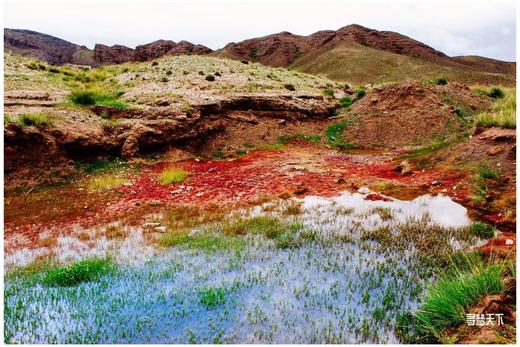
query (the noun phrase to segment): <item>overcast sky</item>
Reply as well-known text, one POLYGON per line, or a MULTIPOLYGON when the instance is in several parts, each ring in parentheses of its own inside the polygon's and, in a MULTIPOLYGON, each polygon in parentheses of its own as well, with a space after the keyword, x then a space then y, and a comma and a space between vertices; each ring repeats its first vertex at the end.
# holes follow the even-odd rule
POLYGON ((222 0, 192 1, 133 0, 47 1, 7 0, 4 6, 4 26, 10 28, 29 29, 46 33, 93 49, 95 43, 122 44, 132 47, 159 39, 184 40, 202 44, 214 49, 220 48, 229 42, 286 31, 296 34, 307 35, 319 30, 331 29, 335 30, 348 24, 357 23, 374 29, 396 31, 423 42, 449 55, 477 55, 511 61, 515 60, 516 9, 514 0, 394 0, 390 1, 374 0, 336 1, 332 0, 300 1, 286 0, 243 1, 222 0))

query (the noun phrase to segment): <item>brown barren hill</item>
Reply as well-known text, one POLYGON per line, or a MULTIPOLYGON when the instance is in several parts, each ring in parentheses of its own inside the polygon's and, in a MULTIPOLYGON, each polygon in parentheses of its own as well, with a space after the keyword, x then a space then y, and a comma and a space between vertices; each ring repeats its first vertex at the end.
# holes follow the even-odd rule
POLYGON ((516 64, 480 57, 451 57, 425 44, 399 33, 388 31, 380 31, 353 24, 334 31, 320 31, 308 36, 295 35, 287 32, 251 39, 229 44, 213 54, 218 56, 241 60, 249 60, 272 66, 282 66, 308 73, 323 75, 331 79, 358 83, 397 81, 409 78, 431 78, 444 76, 467 83, 481 83, 485 84, 496 83, 511 85, 515 82, 516 64))

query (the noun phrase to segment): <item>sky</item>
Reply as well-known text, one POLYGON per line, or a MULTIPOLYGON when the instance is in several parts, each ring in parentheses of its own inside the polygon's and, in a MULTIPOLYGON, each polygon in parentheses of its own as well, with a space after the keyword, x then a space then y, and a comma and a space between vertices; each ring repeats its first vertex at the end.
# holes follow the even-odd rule
POLYGON ((320 30, 335 30, 349 24, 356 23, 373 29, 395 31, 420 41, 451 56, 464 55, 476 55, 516 62, 516 9, 514 0, 363 0, 347 1, 331 0, 301 1, 289 0, 211 0, 171 1, 161 0, 134 0, 46 1, 6 0, 4 4, 4 26, 8 28, 30 29, 52 35, 91 48, 97 43, 112 45, 121 44, 131 47, 161 39, 184 40, 205 45, 213 49, 222 48, 225 44, 284 31, 305 36, 320 30))

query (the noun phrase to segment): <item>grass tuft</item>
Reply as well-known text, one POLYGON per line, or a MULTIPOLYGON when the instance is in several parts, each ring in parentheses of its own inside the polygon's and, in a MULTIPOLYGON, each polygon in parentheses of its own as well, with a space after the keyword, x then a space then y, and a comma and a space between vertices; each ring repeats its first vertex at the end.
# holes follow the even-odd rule
POLYGON ((419 310, 415 315, 418 325, 419 330, 424 334, 439 337, 443 329, 448 326, 453 326, 465 322, 465 315, 467 308, 476 303, 485 295, 499 293, 504 287, 501 277, 502 270, 502 266, 494 264, 486 264, 479 255, 469 254, 468 255, 460 256, 451 268, 443 274, 435 284, 428 289, 427 294, 419 310))
POLYGON ((73 264, 56 267, 49 270, 43 275, 43 284, 51 286, 59 286, 66 287, 75 286, 81 283, 96 280, 96 279, 112 270, 113 266, 110 260, 106 259, 90 258, 92 259, 86 259, 73 264))
POLYGON ((118 177, 114 175, 105 175, 100 177, 95 177, 90 180, 87 185, 88 190, 93 191, 99 191, 111 189, 119 187, 124 184, 128 182, 128 180, 124 178, 118 177))
POLYGON ((353 144, 348 142, 346 138, 344 137, 343 133, 346 128, 350 123, 346 121, 343 121, 332 125, 327 128, 326 133, 327 139, 327 143, 332 146, 342 148, 352 148, 353 144))
POLYGON ((187 177, 189 173, 184 170, 176 168, 167 168, 160 174, 159 179, 160 184, 165 185, 184 181, 187 177))
POLYGON ((493 105, 490 110, 479 113, 476 119, 476 125, 484 127, 495 127, 509 128, 513 129, 516 128, 516 90, 513 88, 507 88, 503 90, 498 88, 494 88, 488 91, 479 89, 475 91, 491 96, 494 95, 495 100, 493 105))
POLYGON ((30 113, 26 114, 23 114, 19 116, 18 121, 22 126, 49 126, 53 124, 49 116, 45 114, 41 113, 30 113))

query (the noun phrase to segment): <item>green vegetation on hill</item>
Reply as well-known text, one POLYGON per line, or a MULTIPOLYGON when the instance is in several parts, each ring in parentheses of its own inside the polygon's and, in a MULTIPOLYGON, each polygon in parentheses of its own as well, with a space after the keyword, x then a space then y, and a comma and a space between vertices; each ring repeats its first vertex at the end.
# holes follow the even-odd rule
POLYGON ((323 76, 336 81, 347 81, 354 84, 393 82, 408 79, 435 79, 441 76, 448 80, 458 81, 468 84, 491 84, 514 85, 516 77, 512 74, 482 73, 468 68, 440 65, 427 61, 407 56, 370 48, 354 43, 335 46, 331 49, 313 52, 298 59, 287 68, 308 73, 323 76))

